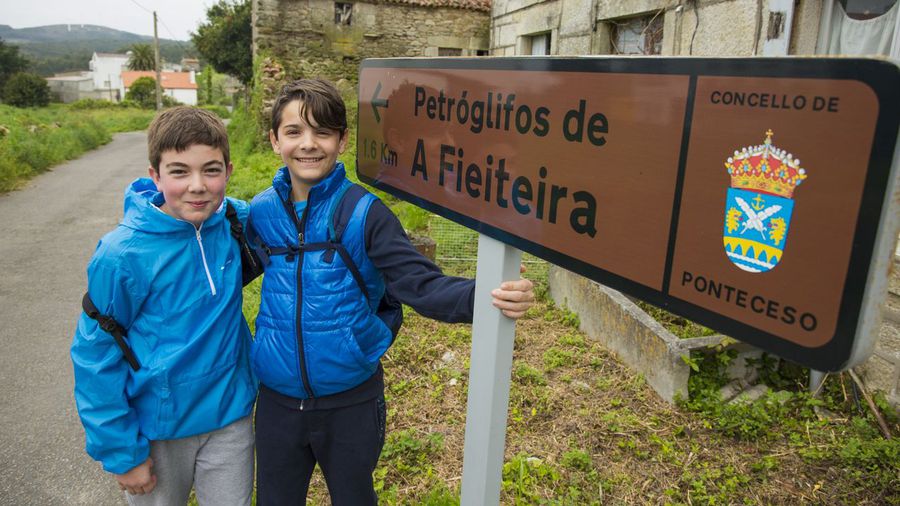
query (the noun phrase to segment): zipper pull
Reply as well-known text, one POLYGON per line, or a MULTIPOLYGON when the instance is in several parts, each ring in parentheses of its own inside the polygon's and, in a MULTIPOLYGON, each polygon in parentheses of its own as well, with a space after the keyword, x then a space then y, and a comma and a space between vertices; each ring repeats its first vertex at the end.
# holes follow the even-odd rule
POLYGON ((304 233, 300 232, 298 234, 298 239, 299 247, 301 247, 302 248, 304 244, 304 239, 303 234, 304 233))
POLYGON ((299 410, 302 411, 304 410, 304 400, 302 399, 301 398, 299 406, 299 410))

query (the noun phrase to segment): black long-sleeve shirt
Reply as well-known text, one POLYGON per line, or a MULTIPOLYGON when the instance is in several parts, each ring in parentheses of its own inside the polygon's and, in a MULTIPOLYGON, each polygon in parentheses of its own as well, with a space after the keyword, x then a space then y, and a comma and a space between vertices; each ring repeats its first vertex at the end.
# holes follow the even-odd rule
POLYGON ((437 265, 421 254, 411 243, 398 219, 382 201, 378 200, 370 206, 365 225, 366 251, 374 266, 382 273, 389 295, 412 308, 421 315, 448 323, 471 322, 473 317, 475 280, 444 275, 437 265))

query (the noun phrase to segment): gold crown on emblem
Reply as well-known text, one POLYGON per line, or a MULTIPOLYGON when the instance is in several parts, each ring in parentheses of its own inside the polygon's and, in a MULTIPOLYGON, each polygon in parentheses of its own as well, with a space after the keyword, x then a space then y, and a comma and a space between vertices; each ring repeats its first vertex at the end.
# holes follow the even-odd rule
POLYGON ((767 193, 791 199, 795 188, 807 178, 806 170, 800 167, 800 160, 772 145, 773 130, 768 130, 763 144, 758 146, 746 147, 739 151, 735 151, 733 157, 729 157, 724 164, 731 177, 731 187, 767 193))

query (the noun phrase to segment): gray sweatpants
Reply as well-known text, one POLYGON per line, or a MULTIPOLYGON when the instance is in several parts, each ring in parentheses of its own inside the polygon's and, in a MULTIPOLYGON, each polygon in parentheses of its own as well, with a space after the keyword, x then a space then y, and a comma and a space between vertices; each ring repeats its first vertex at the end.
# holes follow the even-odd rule
POLYGON ((150 445, 150 455, 153 461, 153 471, 157 478, 157 483, 151 494, 137 495, 124 494, 130 506, 155 506, 186 505, 193 485, 200 506, 249 506, 251 502, 254 468, 254 438, 252 429, 251 416, 247 416, 221 429, 204 434, 173 440, 152 441, 150 445))

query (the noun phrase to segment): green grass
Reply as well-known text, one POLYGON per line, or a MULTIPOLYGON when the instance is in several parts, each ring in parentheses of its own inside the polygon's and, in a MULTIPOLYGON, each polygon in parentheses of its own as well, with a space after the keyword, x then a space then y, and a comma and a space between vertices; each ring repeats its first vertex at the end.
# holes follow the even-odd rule
POLYGON ((57 164, 77 157, 86 152, 110 141, 112 133, 145 129, 152 118, 153 111, 127 108, 93 109, 73 108, 69 106, 56 104, 43 108, 22 109, 0 104, 0 176, 0 193, 18 188, 27 180, 57 164))

